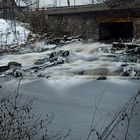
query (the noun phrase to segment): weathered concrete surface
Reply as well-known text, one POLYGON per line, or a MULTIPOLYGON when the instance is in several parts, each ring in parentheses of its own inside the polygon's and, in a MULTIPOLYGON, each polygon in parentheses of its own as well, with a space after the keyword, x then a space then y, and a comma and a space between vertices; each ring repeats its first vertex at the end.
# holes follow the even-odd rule
POLYGON ((139 38, 140 38, 140 18, 136 18, 134 21, 134 37, 139 38))
POLYGON ((104 4, 100 4, 92 5, 93 4, 88 5, 72 6, 66 7, 68 6, 60 7, 55 7, 47 8, 46 14, 49 15, 53 15, 68 14, 83 13, 87 12, 91 12, 106 11, 115 10, 130 9, 139 9, 140 7, 140 2, 136 2, 129 4, 121 5, 117 7, 110 7, 104 4))
POLYGON ((133 36, 138 37, 140 37, 140 3, 136 5, 131 5, 131 7, 123 7, 110 9, 109 7, 103 6, 96 6, 98 7, 92 5, 86 6, 68 7, 52 8, 47 10, 47 16, 48 31, 50 32, 52 32, 57 36, 61 37, 65 34, 70 35, 77 35, 81 34, 85 39, 87 38, 91 38, 95 40, 96 40, 100 39, 99 32, 99 24, 102 23, 111 23, 132 22, 133 24, 133 36))

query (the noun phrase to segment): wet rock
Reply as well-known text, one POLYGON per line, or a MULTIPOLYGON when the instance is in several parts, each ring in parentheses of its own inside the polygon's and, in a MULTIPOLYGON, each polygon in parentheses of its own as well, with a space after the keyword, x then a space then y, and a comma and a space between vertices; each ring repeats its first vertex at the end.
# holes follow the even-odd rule
POLYGON ((74 74, 77 75, 84 75, 85 73, 85 71, 83 70, 77 70, 79 71, 75 71, 74 74))
POLYGON ((8 66, 0 66, 0 73, 7 71, 9 68, 8 66))
POLYGON ((68 50, 62 52, 62 56, 65 57, 69 56, 70 54, 68 50))
POLYGON ((140 55, 140 47, 136 47, 135 50, 136 51, 133 53, 138 54, 140 55))
POLYGON ((87 75, 108 75, 109 71, 108 69, 103 67, 104 68, 97 68, 93 69, 85 70, 84 74, 87 75))
POLYGON ((50 61, 51 63, 57 61, 58 59, 58 57, 53 57, 49 59, 49 63, 50 61))
POLYGON ((121 64, 121 67, 125 67, 129 65, 126 63, 123 64, 121 64))
POLYGON ((13 69, 10 69, 6 71, 5 74, 8 75, 13 75, 13 69))
POLYGON ((63 56, 61 57, 66 57, 70 55, 70 52, 67 50, 61 50, 57 52, 53 52, 49 55, 49 59, 54 57, 63 56))
POLYGON ((121 74, 121 76, 130 76, 130 72, 128 71, 123 71, 121 74))
POLYGON ((47 79, 51 77, 52 76, 48 75, 46 77, 47 79))
POLYGON ((139 79, 139 74, 134 70, 132 70, 130 74, 131 78, 134 79, 139 79))
POLYGON ((65 42, 66 42, 68 38, 67 35, 63 35, 65 36, 63 37, 65 42))
POLYGON ((116 55, 110 54, 108 55, 107 56, 107 57, 114 58, 116 58, 116 55))
POLYGON ((21 71, 17 69, 17 70, 14 71, 13 74, 14 77, 22 77, 23 75, 21 71))
POLYGON ((49 56, 49 59, 55 57, 56 56, 56 52, 52 52, 49 56))
POLYGON ((37 65, 41 65, 45 63, 45 59, 39 59, 35 61, 34 64, 37 65))
POLYGON ((56 60, 55 65, 60 64, 64 64, 65 62, 66 61, 62 58, 60 56, 57 61, 56 60))
POLYGON ((107 77, 105 76, 101 76, 96 79, 97 80, 107 80, 107 77))
POLYGON ((39 66, 34 66, 29 69, 33 70, 37 70, 37 71, 41 69, 39 66))
POLYGON ((2 88, 2 85, 0 85, 0 88, 2 88))
POLYGON ((40 73, 36 76, 44 78, 46 76, 42 73, 40 73))
POLYGON ((67 50, 61 50, 57 52, 56 55, 59 56, 66 57, 70 55, 69 51, 67 50))
POLYGON ((15 61, 10 61, 8 64, 9 69, 10 68, 14 66, 19 67, 23 66, 21 65, 22 64, 15 61))

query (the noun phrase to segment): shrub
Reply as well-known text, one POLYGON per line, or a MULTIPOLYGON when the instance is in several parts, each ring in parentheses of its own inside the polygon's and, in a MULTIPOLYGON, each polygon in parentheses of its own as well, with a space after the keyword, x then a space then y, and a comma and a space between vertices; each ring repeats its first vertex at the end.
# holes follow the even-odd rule
POLYGON ((0 139, 3 140, 32 140, 30 139, 36 140, 34 139, 40 140, 47 139, 47 127, 51 122, 54 116, 53 115, 49 116, 47 115, 45 119, 41 119, 41 116, 38 116, 33 113, 32 106, 35 99, 27 100, 25 101, 23 97, 24 96, 19 95, 19 88, 20 82, 17 89, 17 90, 14 95, 5 96, 0 98, 0 139))

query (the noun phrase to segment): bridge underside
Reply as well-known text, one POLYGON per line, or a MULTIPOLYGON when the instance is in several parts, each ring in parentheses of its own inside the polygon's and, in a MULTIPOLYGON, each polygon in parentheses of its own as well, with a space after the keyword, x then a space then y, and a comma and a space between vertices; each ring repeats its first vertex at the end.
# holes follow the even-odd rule
POLYGON ((100 11, 90 12, 80 13, 64 14, 48 15, 47 20, 48 18, 48 25, 49 31, 55 33, 56 37, 61 37, 65 34, 70 35, 68 36, 73 36, 81 34, 85 39, 90 38, 94 39, 95 40, 100 40, 119 39, 119 38, 126 39, 136 37, 140 38, 140 8, 138 9, 124 9, 116 10, 100 11))
POLYGON ((100 23, 99 26, 99 39, 102 40, 116 39, 123 38, 121 39, 126 39, 133 38, 133 22, 115 22, 113 23, 100 23))

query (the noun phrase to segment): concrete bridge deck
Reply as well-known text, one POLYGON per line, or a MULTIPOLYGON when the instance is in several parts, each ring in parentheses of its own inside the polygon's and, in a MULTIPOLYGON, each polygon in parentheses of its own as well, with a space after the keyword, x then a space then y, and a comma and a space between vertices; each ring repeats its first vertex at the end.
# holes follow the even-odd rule
POLYGON ((131 38, 135 37, 140 38, 140 2, 133 2, 129 4, 126 3, 122 5, 111 7, 107 5, 103 4, 89 5, 84 5, 65 7, 57 7, 49 8, 45 11, 46 13, 46 17, 48 30, 49 32, 53 32, 56 36, 61 37, 65 35, 66 34, 70 36, 73 36, 81 34, 84 38, 91 38, 95 40, 102 40, 124 38, 124 39, 131 38))
POLYGON ((118 6, 110 7, 105 4, 97 4, 93 5, 95 4, 86 5, 70 6, 59 7, 55 7, 47 8, 46 13, 46 14, 51 16, 52 15, 56 15, 71 14, 83 13, 92 12, 107 11, 117 10, 132 9, 140 9, 140 2, 133 2, 130 4, 124 3, 126 4, 118 6))

